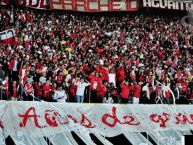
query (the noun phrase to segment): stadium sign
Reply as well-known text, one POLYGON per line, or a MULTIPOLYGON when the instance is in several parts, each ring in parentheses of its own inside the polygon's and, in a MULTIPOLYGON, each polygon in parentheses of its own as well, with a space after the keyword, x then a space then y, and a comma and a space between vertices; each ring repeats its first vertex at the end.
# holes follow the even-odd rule
POLYGON ((12 5, 21 6, 28 7, 38 9, 49 9, 49 0, 14 0, 12 3, 12 0, 0 0, 0 5, 9 5, 14 4, 12 5))
POLYGON ((49 7, 49 0, 16 0, 16 2, 15 3, 21 6, 23 6, 39 9, 48 9, 49 7))
POLYGON ((182 1, 166 0, 143 0, 143 5, 144 7, 159 8, 165 9, 180 10, 187 10, 189 8, 193 8, 193 4, 189 2, 182 1))
POLYGON ((56 10, 67 10, 76 11, 91 12, 95 12, 112 11, 137 11, 139 6, 137 0, 50 0, 50 8, 56 10))

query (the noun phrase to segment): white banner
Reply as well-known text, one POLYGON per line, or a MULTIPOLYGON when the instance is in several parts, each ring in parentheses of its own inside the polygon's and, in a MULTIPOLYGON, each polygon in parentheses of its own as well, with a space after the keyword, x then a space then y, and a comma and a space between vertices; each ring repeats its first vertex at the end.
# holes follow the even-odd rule
POLYGON ((188 131, 193 129, 193 112, 192 105, 179 105, 174 108, 174 106, 162 105, 119 105, 111 104, 113 105, 105 104, 82 104, 60 103, 34 102, 0 102, 1 112, 1 120, 5 136, 6 137, 9 135, 14 136, 18 136, 18 133, 26 135, 30 138, 47 136, 73 131, 81 133, 79 134, 89 135, 89 133, 94 133, 109 137, 112 137, 123 133, 134 132, 144 132, 165 131, 171 130, 188 131))
POLYGON ((186 1, 182 2, 184 1, 167 0, 143 0, 143 6, 145 7, 160 8, 165 9, 180 10, 188 10, 188 8, 193 8, 193 5, 191 1, 190 2, 186 1))
POLYGON ((56 10, 69 10, 76 11, 91 12, 95 12, 112 11, 137 11, 139 6, 139 4, 137 0, 50 0, 50 8, 56 10))
POLYGON ((0 41, 3 40, 9 39, 15 37, 15 30, 14 29, 10 29, 8 30, 7 30, 0 32, 0 41))

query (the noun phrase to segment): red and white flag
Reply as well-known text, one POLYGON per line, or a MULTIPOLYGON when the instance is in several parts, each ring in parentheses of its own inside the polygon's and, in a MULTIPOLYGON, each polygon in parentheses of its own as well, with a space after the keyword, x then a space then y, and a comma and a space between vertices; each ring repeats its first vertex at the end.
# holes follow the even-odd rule
POLYGON ((4 43, 8 45, 9 44, 13 44, 15 39, 15 30, 13 29, 10 29, 0 32, 0 43, 4 43))

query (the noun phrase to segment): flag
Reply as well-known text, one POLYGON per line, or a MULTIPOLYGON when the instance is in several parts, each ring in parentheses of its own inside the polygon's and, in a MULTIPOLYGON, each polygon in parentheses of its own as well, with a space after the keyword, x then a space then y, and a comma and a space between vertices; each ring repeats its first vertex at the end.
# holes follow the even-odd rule
POLYGON ((0 43, 3 43, 9 45, 7 44, 12 45, 14 43, 15 37, 15 30, 13 29, 10 29, 0 32, 0 43))

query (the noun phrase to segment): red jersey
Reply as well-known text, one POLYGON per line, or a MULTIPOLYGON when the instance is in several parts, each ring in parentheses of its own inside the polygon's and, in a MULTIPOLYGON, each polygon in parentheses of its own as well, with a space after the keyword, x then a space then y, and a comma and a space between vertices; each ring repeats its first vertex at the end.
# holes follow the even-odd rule
POLYGON ((89 89, 94 90, 95 90, 99 89, 102 85, 102 78, 100 77, 93 77, 90 82, 91 86, 90 84, 89 89))

